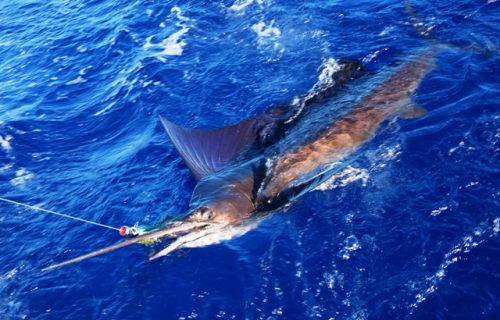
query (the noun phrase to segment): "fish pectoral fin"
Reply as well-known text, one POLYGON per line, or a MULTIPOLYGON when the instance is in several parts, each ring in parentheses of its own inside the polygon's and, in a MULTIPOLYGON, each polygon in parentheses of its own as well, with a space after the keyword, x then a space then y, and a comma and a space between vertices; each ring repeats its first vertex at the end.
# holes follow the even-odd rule
POLYGON ((404 107, 403 107, 399 114, 400 117, 404 119, 412 119, 417 118, 423 116, 427 113, 427 110, 423 107, 416 103, 412 101, 411 101, 404 107))

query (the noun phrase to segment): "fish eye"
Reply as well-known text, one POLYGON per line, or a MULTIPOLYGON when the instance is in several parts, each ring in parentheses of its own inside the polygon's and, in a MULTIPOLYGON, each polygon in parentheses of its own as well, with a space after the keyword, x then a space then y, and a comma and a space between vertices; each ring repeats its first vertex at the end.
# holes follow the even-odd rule
POLYGON ((206 207, 202 207, 198 209, 198 211, 202 219, 206 220, 210 220, 213 216, 213 213, 211 209, 206 207))

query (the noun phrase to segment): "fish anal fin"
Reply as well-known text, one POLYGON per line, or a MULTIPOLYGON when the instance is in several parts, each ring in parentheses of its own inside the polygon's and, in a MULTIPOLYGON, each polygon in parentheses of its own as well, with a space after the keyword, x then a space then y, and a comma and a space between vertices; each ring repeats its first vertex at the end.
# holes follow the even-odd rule
POLYGON ((411 119, 418 118, 425 115, 428 111, 423 107, 416 103, 412 101, 410 101, 407 105, 403 107, 401 111, 399 112, 399 116, 404 119, 411 119))

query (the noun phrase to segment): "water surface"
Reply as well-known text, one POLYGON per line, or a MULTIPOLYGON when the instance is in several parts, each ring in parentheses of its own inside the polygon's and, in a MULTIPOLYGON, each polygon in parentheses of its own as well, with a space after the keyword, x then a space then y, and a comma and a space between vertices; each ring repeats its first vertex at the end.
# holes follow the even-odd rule
MULTIPOLYGON (((65 268, 43 273, 40 268, 119 241, 116 232, 0 203, 0 312, 2 319, 494 319, 500 313, 499 247, 500 215, 500 115, 498 106, 500 63, 500 2, 492 0, 470 1, 439 1, 415 1, 416 13, 434 37, 462 47, 488 48, 493 54, 485 55, 473 50, 446 49, 437 57, 437 68, 424 79, 415 100, 430 112, 423 118, 393 123, 366 145, 337 180, 330 180, 263 222, 259 228, 242 237, 220 245, 185 251, 148 263, 149 247, 135 246, 65 268)), ((368 94, 387 70, 428 45, 412 28, 401 1, 210 1, 1 1, 0 5, 0 195, 115 226, 137 223, 150 224, 185 213, 195 181, 176 153, 157 119, 160 114, 185 127, 217 127, 234 123, 308 91, 328 65, 340 58, 362 59, 372 73, 363 80, 368 94)))

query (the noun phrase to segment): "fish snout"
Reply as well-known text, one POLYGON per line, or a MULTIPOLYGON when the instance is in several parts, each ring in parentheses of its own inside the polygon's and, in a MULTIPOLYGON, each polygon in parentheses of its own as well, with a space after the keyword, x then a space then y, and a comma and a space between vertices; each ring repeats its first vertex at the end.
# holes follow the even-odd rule
POLYGON ((179 221, 171 222, 165 225, 161 230, 163 229, 162 236, 168 238, 177 238, 189 233, 204 229, 209 226, 215 223, 208 221, 199 221, 185 220, 183 221, 179 221))

